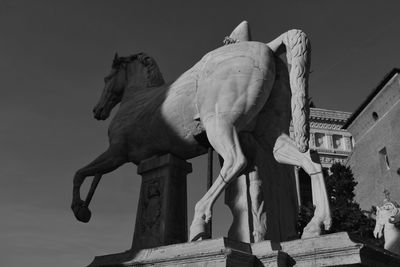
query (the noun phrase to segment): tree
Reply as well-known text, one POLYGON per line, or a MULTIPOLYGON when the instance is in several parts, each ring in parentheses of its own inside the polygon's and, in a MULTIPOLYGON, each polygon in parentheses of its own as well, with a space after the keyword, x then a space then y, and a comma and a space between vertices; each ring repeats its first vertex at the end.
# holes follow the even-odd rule
MULTIPOLYGON (((350 168, 339 163, 334 163, 330 169, 330 175, 325 174, 325 181, 331 209, 332 219, 332 224, 331 228, 327 233, 332 233, 345 231, 361 238, 367 242, 377 246, 383 246, 382 240, 375 239, 373 236, 373 231, 375 224, 375 220, 364 214, 359 205, 354 199, 354 189, 357 184, 350 168)), ((300 209, 300 213, 298 225, 300 232, 313 215, 314 209, 313 205, 310 203, 305 203, 300 209)), ((371 213, 375 213, 371 209, 371 213)))

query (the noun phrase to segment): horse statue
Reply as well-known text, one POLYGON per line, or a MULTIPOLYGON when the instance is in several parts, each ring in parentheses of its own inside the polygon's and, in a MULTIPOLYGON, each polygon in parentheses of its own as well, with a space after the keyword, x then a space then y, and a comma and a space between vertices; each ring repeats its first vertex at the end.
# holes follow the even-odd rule
POLYGON ((376 206, 376 224, 374 230, 374 234, 375 238, 381 238, 383 233, 385 242, 384 244, 384 248, 392 252, 400 255, 400 229, 396 227, 391 218, 395 218, 400 216, 400 208, 392 202, 388 202, 380 207, 376 206))
POLYGON ((77 219, 86 223, 90 219, 89 202, 102 175, 116 169, 126 162, 137 164, 141 161, 157 154, 171 153, 183 159, 189 159, 207 152, 207 148, 195 137, 203 133, 210 144, 223 160, 223 164, 219 174, 211 187, 201 199, 196 203, 194 216, 190 230, 190 240, 194 241, 204 237, 207 233, 207 225, 212 215, 212 208, 217 198, 226 187, 242 173, 251 162, 252 156, 250 151, 243 149, 241 140, 263 136, 262 130, 271 129, 276 139, 270 148, 278 162, 302 167, 311 176, 316 207, 314 216, 305 228, 306 236, 316 236, 320 234, 322 223, 328 229, 331 221, 329 206, 323 179, 321 165, 311 160, 308 144, 309 134, 307 92, 310 63, 310 48, 309 41, 305 33, 299 30, 289 30, 268 44, 259 42, 241 41, 220 47, 208 53, 198 62, 172 83, 165 83, 161 73, 154 59, 144 53, 140 53, 126 57, 115 56, 110 74, 105 78, 105 86, 100 99, 93 111, 95 119, 104 120, 108 118, 112 109, 120 102, 119 109, 109 126, 109 148, 92 162, 77 171, 73 180, 73 197, 71 207, 77 219), (280 113, 267 113, 266 103, 272 95, 278 100, 279 92, 274 86, 277 79, 275 53, 285 50, 290 68, 290 79, 291 99, 284 109, 291 109, 295 134, 295 141, 275 126, 270 125, 270 116, 279 126, 280 120, 280 113), (80 196, 80 188, 85 178, 91 176, 95 177, 87 197, 84 202, 80 196))
MULTIPOLYGON (((289 135, 290 122, 292 117, 291 108, 291 91, 288 64, 284 58, 285 50, 281 47, 274 53, 275 69, 276 74, 273 88, 265 105, 259 113, 257 126, 252 135, 241 138, 241 144, 248 161, 246 169, 239 177, 230 183, 225 192, 225 202, 232 212, 233 220, 227 236, 232 239, 250 243, 257 242, 267 239, 278 242, 285 241, 297 238, 297 232, 296 228, 298 209, 298 203, 296 197, 293 166, 278 163, 273 153, 273 149, 279 136, 283 134, 289 135)), ((315 206, 323 202, 329 213, 329 206, 327 202, 325 186, 323 176, 315 169, 315 174, 311 175, 313 191, 313 201, 315 206)), ((228 45, 234 43, 251 41, 251 35, 248 23, 244 21, 236 27, 229 37, 225 37, 224 44, 228 45)), ((311 223, 307 226, 315 229, 306 228, 303 232, 302 238, 316 236, 319 231, 318 224, 311 223)), ((313 161, 319 163, 319 158, 314 151, 311 155, 313 161)), ((267 44, 272 47, 277 44, 271 43, 267 44)), ((313 173, 313 169, 309 169, 309 173, 313 173)), ((307 120, 304 124, 309 125, 307 120)), ((329 224, 329 219, 325 222, 329 224)))

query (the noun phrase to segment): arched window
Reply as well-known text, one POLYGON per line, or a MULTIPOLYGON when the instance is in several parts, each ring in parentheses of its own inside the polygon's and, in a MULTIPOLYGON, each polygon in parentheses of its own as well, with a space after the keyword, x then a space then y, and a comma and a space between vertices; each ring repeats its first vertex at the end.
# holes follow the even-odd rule
POLYGON ((374 113, 373 111, 372 116, 375 121, 377 121, 379 117, 377 113, 375 111, 374 113))

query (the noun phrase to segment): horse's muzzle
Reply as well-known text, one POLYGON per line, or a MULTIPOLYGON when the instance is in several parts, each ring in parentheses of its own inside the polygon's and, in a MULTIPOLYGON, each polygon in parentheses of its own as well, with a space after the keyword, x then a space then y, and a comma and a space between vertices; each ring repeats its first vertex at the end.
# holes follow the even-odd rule
POLYGON ((96 107, 93 110, 94 118, 98 120, 104 120, 108 118, 107 112, 105 112, 104 108, 100 108, 96 107))

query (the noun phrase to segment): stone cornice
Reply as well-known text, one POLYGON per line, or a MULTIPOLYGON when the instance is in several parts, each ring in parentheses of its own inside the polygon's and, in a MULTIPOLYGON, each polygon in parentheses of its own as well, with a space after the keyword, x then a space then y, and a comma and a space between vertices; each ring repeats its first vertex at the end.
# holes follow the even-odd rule
POLYGON ((344 124, 351 115, 353 113, 343 111, 331 110, 316 108, 310 108, 310 121, 315 120, 328 121, 334 123, 342 123, 344 124))
POLYGON ((338 123, 338 121, 331 121, 333 120, 327 121, 323 121, 325 122, 310 120, 310 127, 313 128, 317 128, 329 130, 341 130, 343 123, 338 123))
POLYGON ((400 69, 398 68, 393 68, 383 79, 378 85, 368 96, 356 110, 348 120, 344 126, 344 129, 347 129, 354 121, 360 114, 369 104, 379 93, 394 76, 400 73, 400 69))
MULTIPOLYGON (((310 116, 309 114, 310 126, 312 128, 317 128, 333 130, 342 130, 342 127, 346 122, 351 115, 353 113, 349 112, 341 111, 324 109, 316 108, 310 108, 310 116)), ((292 121, 291 123, 291 128, 292 126, 292 121)))
POLYGON ((327 149, 323 148, 311 147, 311 149, 315 150, 321 155, 327 155, 336 156, 342 156, 347 157, 353 152, 349 151, 339 150, 327 149))

